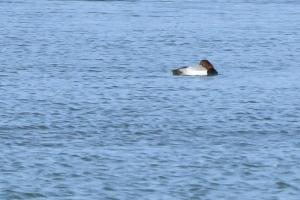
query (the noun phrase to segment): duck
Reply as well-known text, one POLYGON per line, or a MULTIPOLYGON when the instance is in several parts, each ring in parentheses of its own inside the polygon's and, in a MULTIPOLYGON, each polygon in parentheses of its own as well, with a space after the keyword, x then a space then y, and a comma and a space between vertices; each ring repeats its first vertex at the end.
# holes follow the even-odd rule
POLYGON ((181 75, 186 76, 213 76, 218 75, 218 73, 212 64, 207 60, 201 60, 199 63, 193 66, 186 66, 175 69, 172 70, 173 75, 177 76, 181 75))

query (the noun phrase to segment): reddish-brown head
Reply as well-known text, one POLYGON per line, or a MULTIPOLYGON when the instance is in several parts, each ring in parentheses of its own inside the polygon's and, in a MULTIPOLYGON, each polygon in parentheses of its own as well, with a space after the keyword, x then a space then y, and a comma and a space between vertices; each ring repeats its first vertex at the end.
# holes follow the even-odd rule
POLYGON ((207 60, 201 60, 200 62, 200 66, 201 65, 208 70, 211 69, 213 69, 214 68, 212 64, 207 60))
POLYGON ((214 66, 207 60, 201 60, 200 63, 200 65, 207 69, 207 75, 210 76, 217 75, 218 73, 214 68, 214 66))

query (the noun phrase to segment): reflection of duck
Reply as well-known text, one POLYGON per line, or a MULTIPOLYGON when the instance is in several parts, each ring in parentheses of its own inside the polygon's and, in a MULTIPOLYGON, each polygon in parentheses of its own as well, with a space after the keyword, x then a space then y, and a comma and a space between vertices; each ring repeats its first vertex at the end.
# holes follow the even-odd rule
POLYGON ((218 73, 214 68, 212 64, 207 60, 201 60, 200 63, 195 66, 189 66, 183 67, 176 69, 172 70, 173 75, 190 75, 194 76, 196 75, 209 76, 218 75, 218 73))

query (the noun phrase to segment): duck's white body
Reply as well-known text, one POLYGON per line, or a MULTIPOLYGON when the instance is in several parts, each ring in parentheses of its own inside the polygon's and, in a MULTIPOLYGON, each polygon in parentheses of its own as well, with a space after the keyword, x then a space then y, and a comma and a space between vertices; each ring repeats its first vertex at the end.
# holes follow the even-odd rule
POLYGON ((176 75, 197 76, 206 76, 208 75, 207 71, 208 70, 201 65, 199 64, 197 65, 184 67, 173 70, 173 74, 176 75))

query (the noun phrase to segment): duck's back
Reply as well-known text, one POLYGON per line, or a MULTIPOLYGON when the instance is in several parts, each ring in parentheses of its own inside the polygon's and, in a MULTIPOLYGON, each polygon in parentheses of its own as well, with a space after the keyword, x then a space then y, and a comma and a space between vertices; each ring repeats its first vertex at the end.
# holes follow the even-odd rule
POLYGON ((190 75, 192 76, 201 75, 205 76, 208 75, 206 69, 198 65, 196 66, 191 66, 179 68, 172 71, 173 73, 173 75, 188 75, 186 76, 190 75))

